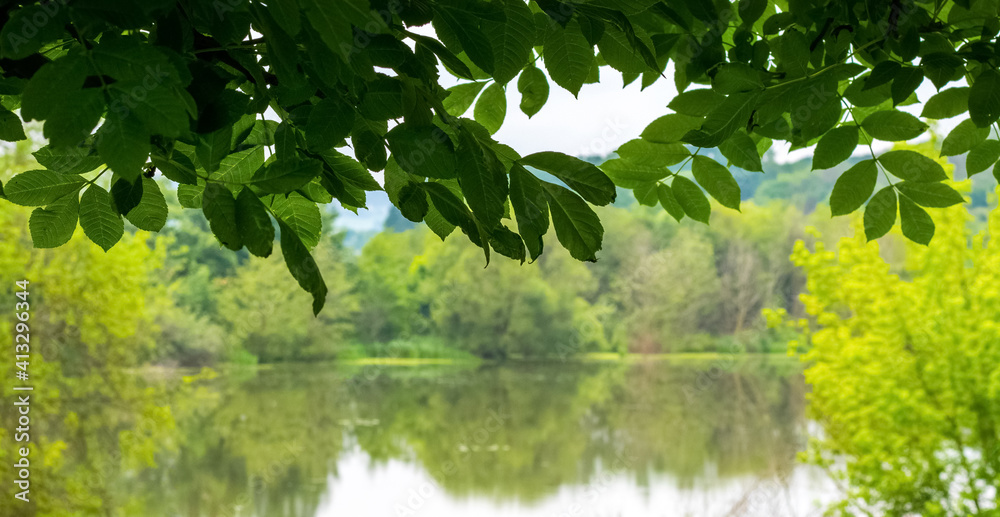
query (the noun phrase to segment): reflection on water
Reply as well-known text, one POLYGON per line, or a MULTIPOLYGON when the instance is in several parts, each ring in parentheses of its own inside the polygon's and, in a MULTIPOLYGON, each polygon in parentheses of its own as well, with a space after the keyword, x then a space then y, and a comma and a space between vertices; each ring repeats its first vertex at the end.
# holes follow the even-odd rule
POLYGON ((804 447, 804 385, 797 362, 780 359, 753 359, 739 362, 649 362, 634 364, 517 364, 504 366, 352 367, 324 365, 280 367, 248 373, 232 373, 186 385, 168 400, 176 423, 171 436, 157 444, 154 468, 120 467, 100 487, 111 508, 109 515, 283 517, 384 516, 562 516, 809 515, 816 501, 833 497, 825 478, 795 463, 795 453, 804 447))

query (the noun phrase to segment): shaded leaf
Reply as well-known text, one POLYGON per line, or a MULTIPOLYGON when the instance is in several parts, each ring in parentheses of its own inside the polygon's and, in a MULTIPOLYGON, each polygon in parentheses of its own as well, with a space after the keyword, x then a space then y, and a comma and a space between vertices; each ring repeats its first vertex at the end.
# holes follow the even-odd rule
POLYGON ((935 226, 933 221, 928 213, 912 201, 906 197, 899 197, 899 212, 901 223, 901 227, 903 235, 913 241, 927 246, 935 233, 935 226))
POLYGON ((520 233, 523 239, 532 260, 538 259, 544 248, 543 238, 549 227, 549 210, 541 182, 520 165, 515 164, 511 169, 510 178, 510 195, 511 203, 520 233))
POLYGON ((50 204, 44 208, 36 208, 32 213, 29 220, 29 229, 33 244, 35 248, 54 248, 62 245, 69 241, 73 235, 77 226, 80 203, 78 195, 70 194, 50 204))
POLYGON ((684 210, 684 213, 693 220, 708 224, 711 212, 711 205, 708 199, 696 183, 682 176, 677 176, 672 180, 671 188, 675 198, 684 210))
POLYGON ((24 206, 46 206, 73 192, 80 190, 86 181, 81 177, 76 175, 60 174, 47 170, 31 170, 15 175, 5 186, 5 195, 10 202, 24 206))
POLYGON ((875 160, 869 159, 860 162, 851 167, 840 176, 835 184, 830 200, 832 216, 838 216, 851 213, 858 209, 872 196, 878 179, 878 168, 875 160))
POLYGON ((325 304, 327 293, 327 287, 318 266, 307 248, 294 229, 280 219, 279 220, 281 250, 286 264, 291 274, 303 289, 313 295, 313 314, 317 316, 325 304))
POLYGON ((592 204, 601 206, 613 203, 616 197, 615 185, 607 175, 594 165, 575 157, 556 152, 540 152, 519 159, 520 164, 536 168, 549 173, 558 178, 592 204))
POLYGON ((248 251, 257 257, 267 258, 272 252, 275 235, 274 227, 265 207, 258 197, 244 187, 236 198, 236 226, 248 251))
POLYGON ((522 99, 520 103, 520 109, 530 118, 537 114, 545 104, 548 99, 550 91, 548 80, 544 73, 538 68, 534 66, 526 67, 518 80, 518 91, 522 94, 522 99))
POLYGON ((91 184, 80 198, 79 219, 80 225, 89 239, 100 247, 106 252, 120 240, 124 232, 124 223, 121 217, 113 207, 111 197, 108 192, 96 184, 91 184))
POLYGON ((895 184, 898 191, 919 205, 926 207, 939 208, 945 208, 959 204, 965 201, 962 195, 951 187, 943 183, 918 183, 906 181, 895 184))
POLYGON ((139 229, 155 232, 160 231, 165 225, 168 215, 168 209, 165 198, 155 180, 142 176, 140 182, 142 186, 142 196, 139 204, 127 213, 126 218, 139 229))
POLYGON ((890 173, 902 179, 917 182, 932 182, 947 179, 947 175, 941 165, 935 160, 915 151, 907 150, 896 150, 884 153, 878 157, 879 163, 890 173))
POLYGON ((893 142, 908 140, 921 135, 928 127, 927 125, 911 114, 896 110, 875 111, 862 121, 862 126, 871 137, 880 140, 893 142))
POLYGON ((835 128, 831 130, 819 140, 813 155, 812 169, 826 169, 836 166, 849 158, 856 148, 859 142, 859 130, 854 124, 835 128))
POLYGON ((202 197, 202 209, 213 233, 224 246, 234 251, 239 250, 243 247, 242 237, 237 227, 236 218, 236 201, 231 191, 220 183, 210 182, 205 185, 202 197))
POLYGON ((596 262, 596 252, 601 249, 604 230, 597 215, 584 199, 564 187, 546 182, 541 182, 547 201, 558 240, 570 253, 577 260, 596 262))
POLYGON ((712 159, 704 156, 695 156, 692 161, 692 172, 698 183, 714 198, 724 206, 738 211, 740 209, 741 189, 730 171, 724 166, 712 159))
POLYGON ((870 241, 881 237, 887 233, 895 223, 897 214, 897 194, 891 185, 882 189, 873 196, 866 208, 864 215, 864 229, 867 240, 870 241))

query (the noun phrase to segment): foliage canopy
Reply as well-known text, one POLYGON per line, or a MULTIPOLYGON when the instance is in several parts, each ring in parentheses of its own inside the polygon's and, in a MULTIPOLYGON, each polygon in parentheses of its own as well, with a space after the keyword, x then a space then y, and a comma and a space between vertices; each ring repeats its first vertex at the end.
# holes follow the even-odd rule
MULTIPOLYGON (((364 208, 367 192, 384 189, 406 218, 425 223, 442 238, 459 229, 490 258, 491 251, 521 261, 540 256, 548 229, 578 260, 595 260, 605 232, 592 206, 613 203, 618 185, 659 203, 674 217, 708 222, 711 198, 738 211, 740 190, 727 167, 698 153, 699 148, 718 148, 732 166, 762 172, 760 156, 777 139, 799 148, 818 143, 813 168, 831 168, 846 160, 858 145, 917 138, 929 128, 924 120, 969 115, 943 142, 943 155, 969 154, 970 173, 989 169, 1000 155, 999 141, 987 138, 1000 117, 998 1, 828 0, 670 0, 488 0, 242 0, 58 1, 0 6, 0 139, 24 140, 23 121, 40 120, 49 143, 35 154, 43 169, 21 173, 0 188, 8 202, 37 207, 29 224, 37 248, 66 244, 79 224, 89 238, 106 250, 121 238, 125 219, 142 230, 159 231, 168 217, 163 194, 153 176, 157 171, 176 184, 182 205, 201 210, 225 247, 268 257, 277 234, 290 273, 314 298, 314 312, 321 310, 328 291, 311 252, 321 232, 320 205, 336 199, 345 207, 364 208), (522 110, 531 117, 546 104, 551 82, 575 94, 608 66, 645 87, 666 77, 670 62, 677 92, 666 113, 600 168, 561 153, 545 152, 522 157, 492 137, 506 117, 505 87, 519 89, 522 110), (914 93, 926 78, 938 89, 919 118, 897 108, 917 101, 914 93), (549 172, 560 184, 540 179, 532 170, 549 172), (690 160, 693 179, 679 174, 690 160), (384 171, 383 188, 371 171, 384 171)), ((923 207, 944 207, 962 202, 938 164, 916 153, 893 150, 848 170, 830 198, 835 215, 865 206, 865 231, 869 240, 887 233, 900 215, 905 236, 925 244, 935 228, 923 207), (873 193, 879 173, 890 179, 890 186, 873 193)))

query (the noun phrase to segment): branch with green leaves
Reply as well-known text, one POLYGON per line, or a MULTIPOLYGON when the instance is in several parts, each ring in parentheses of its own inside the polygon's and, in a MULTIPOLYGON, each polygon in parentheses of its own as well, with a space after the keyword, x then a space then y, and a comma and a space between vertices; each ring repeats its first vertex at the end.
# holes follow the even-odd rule
MULTIPOLYGON (((548 231, 578 260, 596 260, 605 231, 593 207, 613 203, 617 187, 631 189, 642 204, 660 204, 673 218, 709 222, 713 199, 738 211, 742 194, 730 168, 764 172, 761 156, 777 140, 799 149, 817 144, 813 168, 835 168, 871 139, 892 142, 919 138, 929 125, 897 108, 918 102, 915 91, 927 79, 939 90, 924 106, 924 120, 970 115, 942 142, 943 155, 968 154, 970 175, 993 166, 1000 157, 1000 143, 988 135, 1000 112, 997 4, 985 1, 813 0, 800 1, 516 0, 226 0, 221 2, 92 0, 0 6, 0 140, 25 140, 24 123, 39 120, 49 144, 34 154, 42 168, 19 174, 0 187, 0 195, 12 203, 37 207, 29 223, 36 247, 54 247, 66 242, 78 226, 106 251, 122 236, 125 218, 137 228, 158 232, 169 216, 157 172, 173 184, 182 207, 202 210, 222 245, 266 258, 278 238, 291 273, 322 309, 327 288, 310 255, 321 234, 320 206, 335 200, 352 211, 366 206, 368 192, 384 189, 405 218, 424 223, 443 239, 458 229, 485 252, 523 261, 542 255, 548 231), (612 68, 629 84, 672 80, 679 94, 667 103, 669 110, 600 168, 564 154, 546 152, 524 157, 494 138, 507 116, 506 89, 517 87, 521 110, 530 117, 544 108, 552 83, 576 95, 612 68), (85 178, 102 167, 112 171, 110 179, 85 178)), ((924 209, 962 202, 936 161, 892 150, 846 171, 830 199, 834 215, 846 214, 865 207, 866 230, 875 239, 901 219, 905 235, 921 243, 931 240, 934 222, 924 209), (874 193, 878 167, 901 181, 874 193)))

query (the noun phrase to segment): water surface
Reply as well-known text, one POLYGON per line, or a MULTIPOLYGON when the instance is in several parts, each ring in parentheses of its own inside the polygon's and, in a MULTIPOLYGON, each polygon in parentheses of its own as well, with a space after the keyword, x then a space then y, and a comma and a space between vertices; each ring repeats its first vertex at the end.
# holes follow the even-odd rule
POLYGON ((636 516, 817 515, 815 502, 833 499, 832 487, 820 473, 796 463, 795 455, 805 447, 805 386, 798 363, 781 357, 740 360, 658 361, 635 363, 528 363, 464 366, 361 366, 305 365, 226 373, 175 395, 170 404, 177 423, 175 443, 156 454, 156 467, 122 473, 117 485, 137 497, 146 515, 327 517, 342 516, 636 516))

